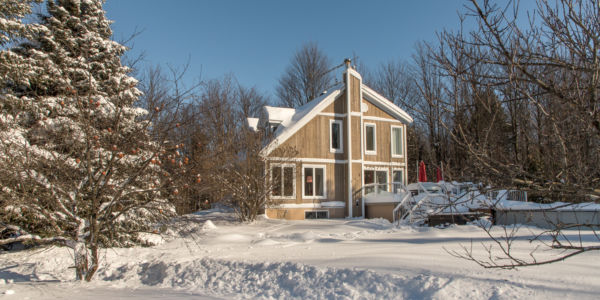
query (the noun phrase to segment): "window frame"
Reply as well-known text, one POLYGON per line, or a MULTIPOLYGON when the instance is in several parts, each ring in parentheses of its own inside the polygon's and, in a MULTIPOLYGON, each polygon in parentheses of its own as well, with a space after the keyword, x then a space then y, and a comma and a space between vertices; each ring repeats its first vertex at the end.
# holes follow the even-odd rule
POLYGON ((402 174, 402 184, 405 184, 405 169, 403 168, 393 168, 392 170, 391 177, 392 181, 389 183, 394 183, 393 178, 394 180, 394 172, 401 172, 402 174))
POLYGON ((327 199, 327 178, 326 165, 312 164, 303 164, 302 167, 302 198, 305 199, 327 199), (305 169, 309 168, 313 169, 313 176, 314 178, 315 169, 322 168, 323 170, 323 196, 318 196, 314 195, 315 191, 316 190, 314 185, 315 181, 313 179, 313 195, 307 195, 305 194, 306 190, 306 186, 305 169))
POLYGON ((377 172, 385 172, 386 174, 386 182, 385 191, 387 191, 389 187, 387 187, 390 183, 389 178, 390 180, 390 173, 389 168, 385 167, 372 167, 368 166, 370 167, 364 167, 363 172, 363 186, 367 184, 366 181, 365 171, 372 171, 374 172, 373 177, 374 181, 374 185, 375 183, 377 188, 376 187, 375 191, 380 191, 379 186, 380 182, 377 182, 377 172))
POLYGON ((405 179, 405 175, 406 173, 404 168, 393 168, 391 172, 391 183, 393 190, 392 192, 395 193, 396 189, 396 184, 394 180, 394 173, 396 172, 400 172, 402 177, 402 181, 400 183, 405 186, 406 186, 405 179))
POLYGON ((305 213, 304 217, 305 221, 307 219, 329 219, 329 211, 327 210, 305 210, 304 213, 305 213), (308 213, 315 213, 316 218, 308 218, 306 217, 308 213), (318 218, 318 213, 321 213, 324 212, 326 213, 326 217, 324 218, 318 218))
POLYGON ((402 126, 395 125, 391 125, 390 128, 390 146, 391 156, 394 158, 403 158, 404 156, 404 127, 402 126), (400 154, 395 154, 394 151, 395 146, 394 145, 394 129, 399 129, 400 131, 400 154))
POLYGON ((273 192, 272 186, 269 193, 271 199, 296 199, 296 164, 282 163, 271 163, 269 166, 270 177, 269 177, 271 184, 273 183, 273 167, 281 167, 281 196, 273 195, 272 190, 273 192), (292 188, 293 194, 290 196, 284 196, 285 186, 285 182, 284 169, 287 167, 292 167, 292 188))
POLYGON ((330 119, 329 122, 329 144, 330 152, 333 153, 343 153, 343 121, 338 119, 330 119), (338 124, 339 130, 339 149, 334 148, 332 147, 333 141, 333 137, 332 133, 333 133, 332 127, 333 123, 338 124))
POLYGON ((369 155, 376 155, 377 153, 377 127, 375 123, 364 123, 364 150, 364 154, 369 155), (367 147, 368 142, 367 139, 367 127, 373 127, 373 150, 368 150, 367 147))

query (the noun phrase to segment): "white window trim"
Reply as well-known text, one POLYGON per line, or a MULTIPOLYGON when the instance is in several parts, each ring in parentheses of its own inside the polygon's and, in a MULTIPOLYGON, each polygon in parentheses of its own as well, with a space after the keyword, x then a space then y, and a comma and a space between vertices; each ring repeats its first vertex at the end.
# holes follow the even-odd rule
POLYGON ((404 156, 404 140, 405 142, 404 135, 404 128, 401 126, 390 125, 390 148, 391 154, 393 158, 403 158, 404 156), (394 136, 393 132, 396 128, 400 129, 401 135, 401 154, 394 154, 394 136))
POLYGON ((374 123, 366 123, 365 121, 364 126, 363 133, 365 138, 364 141, 364 153, 367 155, 376 155, 377 153, 377 133, 376 124, 374 123), (374 148, 371 152, 371 150, 367 150, 367 138, 366 131, 367 127, 372 127, 374 128, 373 133, 373 144, 374 148))
POLYGON ((329 122, 329 140, 330 152, 333 153, 343 153, 343 121, 341 120, 334 119, 330 119, 329 122), (338 124, 339 128, 339 144, 340 148, 338 149, 332 148, 332 124, 334 123, 338 124))
POLYGON ((404 168, 393 168, 392 171, 391 179, 392 179, 391 183, 395 183, 393 182, 394 178, 394 172, 401 172, 402 174, 402 179, 403 179, 401 183, 405 185, 406 185, 405 170, 404 168))
MULTIPOLYGON (((302 167, 302 198, 305 199, 327 199, 327 178, 326 165, 308 164, 303 164, 302 167), (322 168, 323 170, 323 196, 305 195, 305 168, 322 168)), ((313 187, 313 193, 315 189, 313 187)), ((314 170, 313 172, 313 177, 314 175, 314 170)), ((313 186, 314 184, 314 179, 313 181, 313 186)))
MULTIPOLYGON (((368 167, 366 166, 365 165, 363 173, 364 173, 364 171, 376 171, 374 172, 382 171, 386 172, 386 177, 388 181, 386 183, 390 184, 389 178, 390 180, 389 175, 390 175, 389 168, 385 167, 368 167)), ((365 184, 364 182, 364 178, 363 179, 363 184, 365 184)), ((363 178, 364 176, 364 174, 363 174, 363 178)))
POLYGON ((309 212, 326 212, 326 219, 329 219, 329 210, 305 210, 304 213, 304 217, 306 221, 306 213, 309 212))
POLYGON ((272 195, 272 188, 269 193, 271 199, 295 199, 296 197, 296 164, 289 164, 271 163, 269 167, 270 177, 271 183, 273 179, 273 167, 281 167, 281 172, 282 172, 281 176, 282 180, 282 192, 281 190, 282 195, 280 196, 276 196, 272 195), (292 167, 293 169, 293 176, 292 180, 293 194, 292 196, 284 196, 284 168, 287 167, 292 167))

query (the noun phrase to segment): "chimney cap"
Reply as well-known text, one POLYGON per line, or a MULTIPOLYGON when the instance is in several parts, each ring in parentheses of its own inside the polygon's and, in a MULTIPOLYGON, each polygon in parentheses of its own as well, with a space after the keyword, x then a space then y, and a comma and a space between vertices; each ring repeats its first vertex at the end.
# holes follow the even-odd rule
POLYGON ((351 59, 347 58, 346 59, 345 57, 344 62, 347 68, 350 68, 351 64, 351 59))

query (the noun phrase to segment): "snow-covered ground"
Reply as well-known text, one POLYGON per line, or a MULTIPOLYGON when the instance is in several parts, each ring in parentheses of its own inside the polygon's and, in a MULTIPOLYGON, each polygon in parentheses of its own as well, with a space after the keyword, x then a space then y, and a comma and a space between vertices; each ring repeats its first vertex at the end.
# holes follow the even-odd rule
MULTIPOLYGON (((525 299, 597 299, 600 289, 600 253, 586 253, 559 263, 516 270, 489 270, 449 255, 444 249, 459 250, 461 244, 470 247, 472 240, 474 250, 483 255, 481 244, 489 241, 484 232, 476 226, 452 226, 446 229, 406 227, 396 228, 382 219, 366 220, 361 219, 293 221, 263 219, 251 224, 238 224, 230 213, 217 211, 206 211, 198 214, 186 216, 179 221, 179 238, 167 237, 161 245, 148 248, 109 249, 102 253, 103 265, 92 283, 73 282, 74 270, 69 268, 73 260, 68 250, 56 247, 13 253, 0 253, 0 299, 228 299, 232 298, 303 299, 525 299)), ((516 244, 515 251, 526 255, 531 249, 528 241, 516 244)), ((522 228, 520 232, 525 236, 539 231, 534 228, 522 228)))

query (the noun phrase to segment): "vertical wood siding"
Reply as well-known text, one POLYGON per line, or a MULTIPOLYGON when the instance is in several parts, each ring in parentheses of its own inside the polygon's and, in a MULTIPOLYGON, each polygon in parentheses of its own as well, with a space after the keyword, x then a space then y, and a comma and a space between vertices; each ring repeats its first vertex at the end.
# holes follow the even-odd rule
MULTIPOLYGON (((344 160, 345 159, 346 148, 344 153, 330 153, 330 130, 329 128, 331 119, 342 120, 343 140, 342 142, 345 149, 347 144, 346 137, 347 128, 345 118, 334 117, 317 115, 302 128, 287 140, 279 147, 289 147, 293 148, 298 152, 296 157, 305 158, 334 159, 339 160, 344 160)), ((277 156, 277 151, 273 151, 270 155, 272 157, 277 156)))

